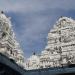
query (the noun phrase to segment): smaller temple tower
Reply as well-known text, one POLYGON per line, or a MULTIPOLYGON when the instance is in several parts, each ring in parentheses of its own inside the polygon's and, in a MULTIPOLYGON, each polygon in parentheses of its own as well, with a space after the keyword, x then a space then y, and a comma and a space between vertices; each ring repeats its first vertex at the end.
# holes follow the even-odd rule
POLYGON ((38 57, 35 53, 35 51, 32 56, 29 57, 31 58, 28 58, 25 64, 25 69, 29 70, 34 69, 39 69, 40 65, 38 64, 40 64, 39 55, 38 57))

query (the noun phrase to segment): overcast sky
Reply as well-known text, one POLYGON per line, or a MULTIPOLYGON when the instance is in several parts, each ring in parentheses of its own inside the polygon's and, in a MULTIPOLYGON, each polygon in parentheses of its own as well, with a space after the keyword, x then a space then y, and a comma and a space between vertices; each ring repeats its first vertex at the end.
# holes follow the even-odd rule
POLYGON ((0 0, 0 10, 1 10, 5 11, 6 15, 10 16, 12 21, 13 28, 15 32, 17 39, 18 40, 20 44, 22 49, 23 49, 25 57, 28 57, 33 54, 31 53, 34 51, 38 54, 40 54, 42 50, 44 50, 45 47, 47 43, 47 35, 50 30, 55 22, 61 17, 59 16, 63 16, 72 17, 74 20, 75 18, 75 0, 0 0))

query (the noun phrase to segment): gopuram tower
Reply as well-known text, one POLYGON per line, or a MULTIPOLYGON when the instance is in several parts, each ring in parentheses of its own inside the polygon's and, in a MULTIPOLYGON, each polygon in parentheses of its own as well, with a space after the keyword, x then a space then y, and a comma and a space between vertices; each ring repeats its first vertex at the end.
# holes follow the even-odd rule
POLYGON ((75 64, 75 20, 72 19, 67 17, 61 17, 55 24, 48 34, 48 39, 47 46, 46 46, 44 51, 42 51, 40 59, 40 64, 41 62, 40 66, 41 68, 56 67, 66 66, 71 64, 75 64))
POLYGON ((19 65, 23 67, 24 59, 23 52, 20 48, 20 46, 16 39, 14 32, 12 28, 12 23, 11 25, 10 17, 7 17, 2 10, 1 12, 0 10, 0 53, 1 53, 6 56, 10 59, 14 61, 19 65))

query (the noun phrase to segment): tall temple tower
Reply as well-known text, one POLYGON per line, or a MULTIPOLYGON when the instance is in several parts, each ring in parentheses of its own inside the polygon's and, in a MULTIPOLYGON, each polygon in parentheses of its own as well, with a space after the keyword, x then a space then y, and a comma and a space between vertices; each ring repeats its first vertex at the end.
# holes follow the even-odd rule
POLYGON ((41 62, 40 67, 43 68, 54 67, 58 67, 65 66, 71 64, 75 64, 75 20, 72 19, 67 17, 61 17, 56 23, 53 28, 53 30, 52 28, 48 34, 48 39, 47 46, 46 46, 44 51, 42 51, 40 59, 40 64, 41 62))
POLYGON ((21 66, 23 66, 24 60, 23 52, 20 48, 19 44, 16 39, 15 35, 13 31, 11 22, 9 17, 6 16, 2 10, 0 13, 0 53, 4 54, 5 55, 10 59, 13 60, 21 66))

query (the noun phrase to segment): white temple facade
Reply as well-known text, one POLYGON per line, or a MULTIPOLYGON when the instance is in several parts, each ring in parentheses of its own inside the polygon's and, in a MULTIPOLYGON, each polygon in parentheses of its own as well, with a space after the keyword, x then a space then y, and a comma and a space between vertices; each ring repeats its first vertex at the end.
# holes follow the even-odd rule
POLYGON ((61 17, 56 23, 53 28, 48 34, 48 39, 47 46, 46 46, 44 51, 42 51, 40 59, 40 63, 43 64, 39 67, 43 68, 52 67, 58 67, 65 66, 69 64, 75 64, 75 20, 74 20, 70 18, 65 17, 61 17))
POLYGON ((11 59, 12 60, 13 60, 21 66, 23 66, 24 60, 24 58, 22 50, 20 48, 19 44, 16 40, 16 38, 12 28, 12 25, 9 17, 6 16, 3 12, 2 10, 0 13, 0 53, 4 54, 5 55, 11 59))

